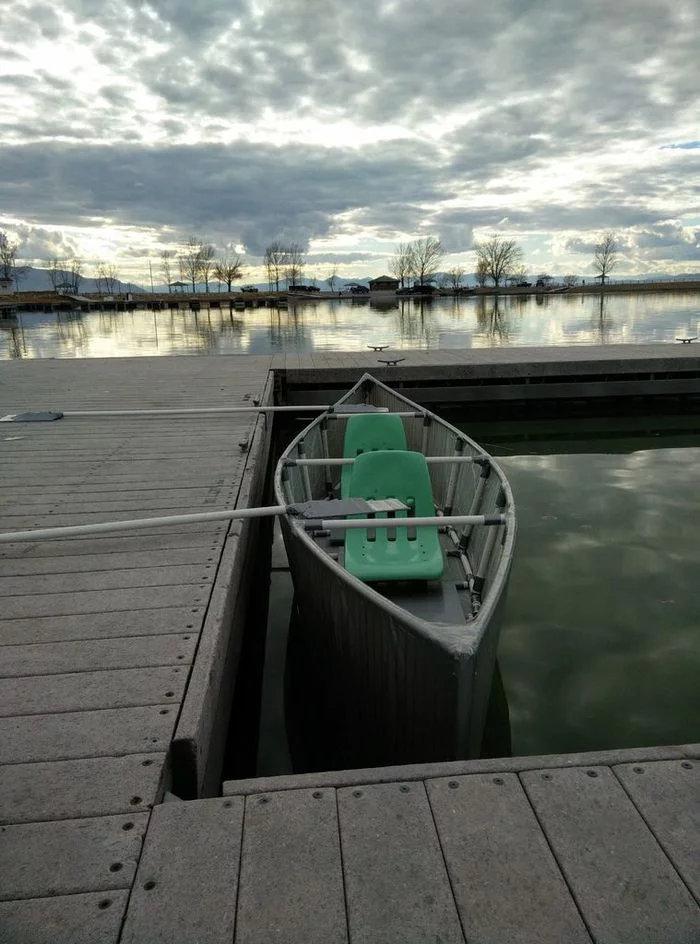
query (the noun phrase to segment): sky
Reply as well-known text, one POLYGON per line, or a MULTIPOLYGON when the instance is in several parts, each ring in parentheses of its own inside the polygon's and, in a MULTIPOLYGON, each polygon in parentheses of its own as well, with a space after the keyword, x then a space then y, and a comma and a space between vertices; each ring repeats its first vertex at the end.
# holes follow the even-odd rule
POLYGON ((273 239, 298 243, 307 249, 307 275, 323 280, 335 264, 341 277, 368 277, 385 273, 397 244, 429 235, 440 238, 446 254, 441 267, 474 269, 474 242, 497 232, 522 244, 527 271, 593 276, 592 250, 604 231, 614 231, 621 249, 616 276, 700 271, 700 1, 680 0, 317 0, 4 0, 0 40, 0 227, 19 240, 22 260, 35 265, 55 256, 80 255, 87 275, 101 261, 114 262, 121 279, 146 279, 149 259, 158 278, 160 252, 178 249, 190 236, 244 253, 249 281, 262 280, 261 257, 273 239))

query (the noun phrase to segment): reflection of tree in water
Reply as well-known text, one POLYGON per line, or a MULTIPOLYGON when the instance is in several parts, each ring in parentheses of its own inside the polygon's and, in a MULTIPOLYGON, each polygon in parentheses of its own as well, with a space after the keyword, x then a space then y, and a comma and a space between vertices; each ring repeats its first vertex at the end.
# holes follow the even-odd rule
MULTIPOLYGON (((502 300, 498 295, 493 296, 481 296, 477 299, 476 314, 477 325, 482 335, 490 340, 493 345, 510 343, 512 326, 502 300)), ((521 306, 508 305, 511 310, 521 306)))
POLYGON ((284 350, 290 348, 298 351, 305 350, 310 350, 314 347, 308 336, 304 320, 304 309, 300 306, 292 306, 285 311, 280 309, 270 309, 268 331, 271 350, 284 350))
POLYGON ((414 345, 423 342, 426 347, 431 347, 438 337, 437 327, 431 299, 416 298, 414 299, 401 299, 395 316, 399 335, 402 341, 412 342, 414 345))
POLYGON ((59 347, 65 350, 69 348, 75 352, 81 352, 86 349, 89 336, 89 332, 83 320, 83 312, 77 311, 56 312, 57 339, 59 347))
POLYGON ((0 316, 0 329, 7 333, 8 347, 8 351, 10 359, 20 359, 26 356, 27 350, 21 318, 0 316))
POLYGON ((593 329, 599 343, 604 344, 610 343, 612 332, 615 322, 609 314, 607 310, 607 296, 601 293, 596 313, 593 318, 593 329))

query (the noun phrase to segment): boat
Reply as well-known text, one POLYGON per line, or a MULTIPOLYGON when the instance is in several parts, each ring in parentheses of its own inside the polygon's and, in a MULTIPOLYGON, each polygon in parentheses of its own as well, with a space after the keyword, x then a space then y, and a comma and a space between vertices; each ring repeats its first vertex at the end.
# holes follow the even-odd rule
POLYGON ((273 476, 276 500, 287 507, 310 500, 320 502, 320 519, 310 522, 290 512, 279 518, 295 592, 294 615, 287 648, 287 726, 295 769, 339 769, 469 759, 480 753, 515 541, 516 519, 511 489, 503 472, 490 455, 459 429, 365 373, 354 387, 295 437, 281 454, 273 476), (323 507, 334 508, 350 497, 393 502, 402 509, 360 515, 324 520, 323 507), (402 517, 416 521, 416 526, 395 526, 402 517))

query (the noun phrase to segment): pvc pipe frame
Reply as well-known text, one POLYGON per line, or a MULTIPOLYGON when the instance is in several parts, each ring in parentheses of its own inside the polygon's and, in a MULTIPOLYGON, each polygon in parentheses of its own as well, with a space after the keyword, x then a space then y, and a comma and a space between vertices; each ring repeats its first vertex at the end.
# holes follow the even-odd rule
MULTIPOLYGON (((283 460, 287 466, 347 466, 355 463, 356 458, 350 457, 343 458, 310 458, 288 459, 283 460)), ((425 456, 427 464, 447 464, 472 463, 478 459, 484 459, 484 456, 425 456)))
POLYGON ((422 527, 441 527, 453 525, 467 525, 500 526, 506 524, 506 516, 502 514, 497 515, 449 516, 419 517, 343 519, 325 520, 318 522, 309 521, 308 526, 317 527, 323 530, 346 530, 360 528, 366 528, 370 529, 403 527, 407 528, 422 527))

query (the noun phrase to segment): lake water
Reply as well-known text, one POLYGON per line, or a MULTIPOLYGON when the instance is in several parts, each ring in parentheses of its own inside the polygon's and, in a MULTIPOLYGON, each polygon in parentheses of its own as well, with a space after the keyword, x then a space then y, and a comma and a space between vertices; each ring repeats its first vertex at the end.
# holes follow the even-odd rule
MULTIPOLYGON (((506 614, 498 654, 503 691, 493 700, 486 753, 494 756, 559 753, 693 742, 697 739, 697 720, 700 715, 700 636, 698 632, 700 548, 697 526, 700 488, 700 416, 671 417, 612 417, 577 421, 578 437, 568 422, 545 421, 535 424, 470 423, 469 431, 499 459, 513 488, 518 517, 518 533, 506 614)), ((289 771, 282 699, 285 645, 293 589, 287 572, 280 568, 273 573, 258 773, 269 774, 289 771)), ((275 560, 283 567, 283 550, 278 540, 275 560)))
POLYGON ((0 359, 34 357, 107 357, 153 355, 224 354, 366 350, 367 343, 385 343, 398 350, 534 345, 557 345, 653 342, 675 342, 675 338, 700 334, 700 293, 641 293, 637 294, 522 296, 485 296, 478 298, 443 298, 432 301, 405 299, 375 302, 368 299, 322 300, 291 305, 287 311, 259 308, 237 311, 226 308, 195 312, 174 310, 101 313, 22 314, 16 322, 0 322, 0 359))

